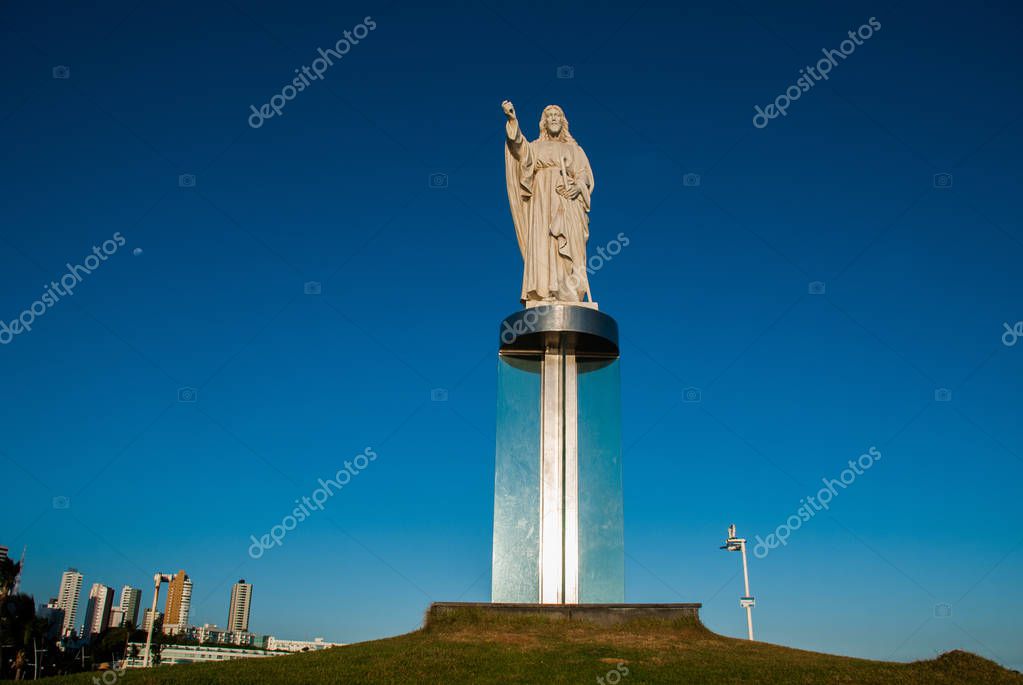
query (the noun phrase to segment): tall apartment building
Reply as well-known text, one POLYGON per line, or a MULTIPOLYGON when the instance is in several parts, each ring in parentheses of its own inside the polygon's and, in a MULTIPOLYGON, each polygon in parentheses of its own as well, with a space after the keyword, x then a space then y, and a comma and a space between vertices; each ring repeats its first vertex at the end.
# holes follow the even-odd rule
POLYGON ((69 635, 76 624, 77 612, 83 577, 76 569, 70 568, 62 574, 61 583, 57 599, 56 607, 64 612, 64 616, 62 628, 62 635, 69 635))
MULTIPOLYGON (((144 616, 141 629, 148 632, 154 620, 154 611, 150 608, 146 608, 144 611, 144 616)), ((155 615, 155 620, 160 620, 164 614, 156 610, 155 615)))
POLYGON ((125 618, 125 611, 119 606, 121 605, 115 603, 111 607, 109 611, 107 624, 109 628, 119 628, 124 626, 125 618))
POLYGON ((174 575, 168 586, 168 592, 165 606, 163 632, 167 634, 175 634, 183 631, 187 628, 192 588, 192 582, 183 569, 174 575))
POLYGON ((105 586, 100 583, 96 583, 91 587, 83 627, 82 636, 86 637, 98 634, 105 630, 109 625, 109 618, 115 592, 113 588, 105 586))
POLYGON ((8 558, 9 550, 7 546, 0 545, 0 561, 6 560, 8 558))
POLYGON ((248 632, 250 608, 252 593, 252 583, 246 583, 244 579, 240 579, 232 588, 230 599, 229 614, 227 624, 227 630, 231 632, 248 632))
POLYGON ((124 585, 121 591, 119 602, 119 607, 123 612, 123 624, 130 627, 134 627, 138 625, 139 609, 141 601, 141 590, 127 585, 124 585))

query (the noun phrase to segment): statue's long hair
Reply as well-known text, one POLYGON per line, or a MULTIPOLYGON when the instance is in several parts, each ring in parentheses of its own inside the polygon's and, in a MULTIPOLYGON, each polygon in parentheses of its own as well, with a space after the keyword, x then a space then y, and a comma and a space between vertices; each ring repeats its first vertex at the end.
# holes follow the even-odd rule
POLYGON ((561 142, 573 143, 577 143, 570 133, 568 120, 562 108, 557 105, 547 105, 541 114, 539 125, 539 140, 557 140, 561 142), (563 121, 563 130, 557 138, 552 137, 548 131, 546 125, 546 114, 551 110, 556 110, 561 114, 563 121))

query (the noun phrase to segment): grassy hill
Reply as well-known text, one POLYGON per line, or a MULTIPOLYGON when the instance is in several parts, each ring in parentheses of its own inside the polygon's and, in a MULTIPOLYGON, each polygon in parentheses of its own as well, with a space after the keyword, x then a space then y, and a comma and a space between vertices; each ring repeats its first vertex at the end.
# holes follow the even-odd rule
MULTIPOLYGON (((696 621, 641 621, 608 628, 581 622, 553 622, 547 618, 498 616, 471 609, 432 620, 426 627, 410 634, 313 653, 228 663, 167 666, 147 671, 129 671, 118 680, 130 685, 248 685, 258 683, 319 684, 502 683, 607 683, 611 685, 727 683, 789 683, 906 684, 1023 683, 1023 676, 975 655, 955 650, 933 660, 904 664, 848 658, 723 637, 712 633, 696 621)), ((83 674, 47 680, 52 683, 92 684, 95 674, 83 674)))

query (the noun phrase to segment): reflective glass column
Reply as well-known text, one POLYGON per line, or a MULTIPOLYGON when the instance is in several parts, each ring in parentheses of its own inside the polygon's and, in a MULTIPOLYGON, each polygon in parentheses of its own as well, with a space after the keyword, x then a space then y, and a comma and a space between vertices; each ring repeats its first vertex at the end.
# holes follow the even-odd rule
POLYGON ((616 322, 610 317, 591 308, 569 305, 546 305, 514 314, 502 323, 498 373, 498 391, 492 601, 531 603, 615 603, 624 601, 624 562, 620 423, 620 389, 616 322))

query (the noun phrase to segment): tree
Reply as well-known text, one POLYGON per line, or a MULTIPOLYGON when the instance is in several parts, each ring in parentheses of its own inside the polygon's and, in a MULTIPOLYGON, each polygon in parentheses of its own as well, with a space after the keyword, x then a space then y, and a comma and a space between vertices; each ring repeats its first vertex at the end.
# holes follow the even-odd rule
POLYGON ((36 616, 34 598, 28 595, 8 593, 0 603, 0 651, 4 661, 0 665, 0 678, 28 678, 34 674, 38 657, 38 675, 42 677, 81 671, 81 663, 73 658, 73 652, 58 650, 58 640, 51 631, 48 619, 36 616), (13 669, 6 668, 13 663, 13 669))
POLYGON ((0 603, 0 643, 8 650, 15 655, 14 662, 15 679, 23 678, 23 672, 26 662, 26 652, 32 648, 33 637, 41 637, 35 634, 36 622, 33 597, 23 594, 12 594, 5 592, 0 603))
POLYGON ((113 627, 105 630, 94 638, 92 644, 94 659, 97 663, 106 662, 112 662, 124 658, 125 647, 128 641, 136 631, 129 627, 113 627))
POLYGON ((15 562, 9 558, 4 558, 0 563, 0 600, 4 600, 12 591, 21 569, 21 562, 15 562))

